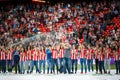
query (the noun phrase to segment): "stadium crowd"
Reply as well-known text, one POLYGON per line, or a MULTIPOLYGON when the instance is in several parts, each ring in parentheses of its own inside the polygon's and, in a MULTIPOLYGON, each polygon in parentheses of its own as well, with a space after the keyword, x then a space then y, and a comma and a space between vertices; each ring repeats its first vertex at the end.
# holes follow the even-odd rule
POLYGON ((114 1, 112 1, 108 3, 105 1, 103 2, 90 2, 92 3, 83 2, 72 4, 58 3, 54 5, 44 5, 42 6, 38 4, 17 5, 18 6, 10 5, 6 6, 8 7, 0 7, 0 72, 6 73, 6 69, 8 69, 8 72, 12 72, 13 67, 15 67, 15 73, 17 73, 24 74, 25 72, 30 73, 34 72, 33 71, 35 65, 36 69, 36 73, 41 73, 42 71, 45 75, 45 67, 47 67, 47 73, 66 73, 68 72, 69 74, 73 73, 77 73, 78 67, 77 69, 77 64, 80 63, 81 73, 82 74, 84 73, 83 69, 85 69, 85 73, 92 71, 94 71, 93 59, 95 59, 95 65, 96 73, 106 73, 110 74, 110 69, 111 71, 110 64, 111 58, 114 58, 116 71, 116 74, 120 74, 120 10, 118 6, 114 1), (78 62, 78 59, 80 59, 80 62, 78 62), (47 66, 46 64, 47 61, 47 66))

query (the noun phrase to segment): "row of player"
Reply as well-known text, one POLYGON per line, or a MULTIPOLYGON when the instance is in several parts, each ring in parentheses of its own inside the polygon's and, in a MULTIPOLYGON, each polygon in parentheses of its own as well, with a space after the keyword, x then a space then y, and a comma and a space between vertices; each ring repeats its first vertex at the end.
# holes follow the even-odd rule
POLYGON ((0 53, 0 72, 2 68, 2 72, 5 73, 6 71, 6 60, 7 62, 8 68, 8 72, 12 72, 12 68, 15 67, 15 73, 17 73, 17 69, 18 70, 20 74, 25 73, 25 67, 27 67, 27 73, 31 73, 33 72, 34 64, 36 68, 36 72, 41 73, 43 69, 43 73, 45 73, 45 68, 46 64, 45 64, 47 60, 48 67, 47 69, 47 73, 49 73, 49 68, 51 72, 51 73, 55 73, 55 67, 56 65, 57 74, 58 72, 62 73, 62 72, 66 73, 66 68, 68 71, 68 73, 72 73, 77 72, 77 69, 78 59, 80 59, 81 73, 83 73, 83 69, 85 69, 85 73, 87 73, 87 67, 88 69, 89 73, 91 68, 93 72, 94 70, 93 63, 93 59, 95 59, 96 71, 97 74, 98 72, 98 70, 101 74, 103 73, 102 70, 104 70, 104 73, 109 73, 110 75, 110 64, 111 58, 114 58, 115 63, 116 67, 116 74, 120 73, 120 49, 118 48, 117 48, 113 50, 108 46, 104 47, 105 48, 101 47, 97 46, 98 47, 92 47, 88 45, 87 46, 83 45, 75 46, 77 45, 69 45, 69 47, 67 50, 64 45, 65 44, 59 44, 61 45, 57 45, 46 47, 44 47, 42 46, 38 48, 39 47, 33 47, 33 48, 29 46, 28 49, 24 49, 23 47, 16 47, 16 49, 8 48, 10 49, 6 50, 3 48, 1 48, 0 53), (14 60, 14 65, 12 65, 12 63, 14 60), (60 65, 58 64, 59 62, 60 64, 60 65), (66 55, 67 53, 67 57, 66 55), (38 64, 39 62, 39 66, 38 64), (43 68, 42 67, 43 64, 43 68), (107 70, 108 68, 108 72, 107 70), (71 51, 68 51, 69 50, 71 51))

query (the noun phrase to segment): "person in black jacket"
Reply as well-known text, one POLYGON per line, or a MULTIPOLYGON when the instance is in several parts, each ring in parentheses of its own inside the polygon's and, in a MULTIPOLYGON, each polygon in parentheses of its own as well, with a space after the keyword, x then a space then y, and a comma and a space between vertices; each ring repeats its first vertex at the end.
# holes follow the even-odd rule
POLYGON ((13 52, 13 57, 15 70, 15 73, 16 75, 18 70, 19 72, 19 65, 20 55, 19 57, 20 53, 19 47, 17 47, 13 52))

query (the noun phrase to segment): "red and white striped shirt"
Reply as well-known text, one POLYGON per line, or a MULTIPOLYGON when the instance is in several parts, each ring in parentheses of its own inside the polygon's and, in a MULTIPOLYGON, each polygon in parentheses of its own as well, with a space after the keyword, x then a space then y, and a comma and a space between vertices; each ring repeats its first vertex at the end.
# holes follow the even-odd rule
POLYGON ((110 55, 111 49, 109 47, 106 51, 106 57, 108 60, 111 56, 110 55))
POLYGON ((104 54, 100 54, 99 61, 104 61, 104 54))
POLYGON ((92 54, 91 50, 88 49, 86 52, 87 56, 87 59, 90 60, 92 59, 92 54))
POLYGON ((72 53, 71 51, 72 54, 71 59, 77 59, 78 50, 76 49, 72 49, 72 53))
POLYGON ((20 55, 20 61, 26 61, 26 53, 25 52, 21 52, 20 55))
POLYGON ((119 61, 120 59, 120 48, 118 51, 119 57, 119 61))
POLYGON ((1 51, 0 53, 1 57, 0 55, 0 60, 6 60, 6 57, 5 52, 1 51))
POLYGON ((119 58, 120 56, 118 54, 114 54, 114 59, 115 61, 120 59, 119 58))
POLYGON ((112 56, 110 53, 107 53, 107 59, 110 59, 112 56))
POLYGON ((98 59, 98 55, 99 56, 97 52, 95 55, 95 59, 98 59))
POLYGON ((44 50, 42 54, 44 54, 42 56, 42 60, 45 60, 46 59, 46 55, 44 50))
POLYGON ((82 49, 84 50, 81 50, 80 54, 80 58, 86 58, 86 49, 82 49))
POLYGON ((99 55, 100 51, 95 51, 95 59, 99 59, 99 55))
POLYGON ((8 51, 7 58, 7 60, 12 60, 12 51, 8 51))
POLYGON ((32 54, 31 50, 28 50, 27 53, 27 60, 32 60, 32 54))
POLYGON ((36 61, 38 60, 38 51, 33 51, 33 60, 36 61))
POLYGON ((90 50, 92 54, 93 53, 96 51, 93 49, 90 50))
POLYGON ((39 57, 38 55, 38 60, 42 60, 43 53, 40 51, 38 51, 39 57))
POLYGON ((118 53, 120 56, 120 50, 119 48, 118 53))
POLYGON ((59 50, 60 52, 59 58, 63 58, 64 56, 64 49, 60 48, 62 49, 59 50))
POLYGON ((58 58, 57 51, 58 50, 52 49, 52 57, 53 59, 57 59, 58 58))

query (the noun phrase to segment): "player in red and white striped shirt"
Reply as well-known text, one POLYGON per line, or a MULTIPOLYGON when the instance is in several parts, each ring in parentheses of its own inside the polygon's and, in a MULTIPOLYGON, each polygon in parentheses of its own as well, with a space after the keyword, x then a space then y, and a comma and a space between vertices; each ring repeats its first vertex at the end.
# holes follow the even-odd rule
POLYGON ((60 47, 59 52, 59 58, 63 58, 64 56, 64 48, 62 47, 60 47))
POLYGON ((1 69, 2 65, 1 60, 1 53, 2 49, 0 49, 0 72, 1 74, 1 69))
POLYGON ((98 61, 100 51, 98 45, 94 48, 94 50, 95 62, 96 71, 96 75, 98 73, 99 63, 99 59, 98 61))
POLYGON ((32 60, 34 61, 38 61, 38 52, 40 52, 36 49, 35 49, 32 54, 32 60))
POLYGON ((27 55, 26 54, 27 66, 27 73, 30 73, 31 63, 32 58, 32 54, 31 47, 29 45, 26 53, 27 55))
POLYGON ((109 75, 110 73, 110 63, 112 55, 111 52, 111 48, 107 45, 106 44, 105 55, 104 63, 106 74, 108 72, 109 75), (107 72, 107 70, 108 70, 108 71, 107 72))
POLYGON ((105 74, 106 73, 105 70, 104 64, 104 60, 105 54, 104 56, 105 51, 104 53, 105 48, 101 47, 100 46, 100 51, 98 61, 99 59, 99 70, 102 75, 102 71, 103 69, 105 74))
POLYGON ((20 53, 20 59, 19 63, 20 69, 20 74, 24 74, 25 72, 25 65, 26 57, 26 53, 23 47, 20 53))
POLYGON ((86 50, 84 45, 82 43, 80 46, 80 60, 81 70, 81 74, 83 74, 83 68, 85 69, 85 73, 87 73, 87 69, 86 60, 86 50), (83 65, 84 65, 85 66, 83 66, 83 65))
POLYGON ((78 56, 77 58, 78 52, 78 50, 74 44, 72 47, 71 54, 73 55, 71 56, 72 64, 72 73, 74 73, 74 66, 75 68, 75 73, 77 73, 77 62, 78 56))
POLYGON ((120 46, 117 51, 118 51, 119 59, 119 75, 120 73, 120 46))
POLYGON ((57 48, 58 47, 54 46, 52 48, 52 53, 53 65, 53 73, 55 73, 55 66, 56 64, 57 75, 58 73, 58 53, 57 48))
POLYGON ((31 65, 31 69, 30 73, 34 72, 33 71, 34 65, 36 68, 36 74, 37 72, 40 73, 38 67, 38 52, 37 47, 34 47, 34 50, 32 52, 32 60, 31 65))
POLYGON ((88 71, 90 72, 90 68, 91 68, 93 72, 93 50, 91 46, 89 45, 88 44, 88 48, 86 52, 87 58, 88 71))
POLYGON ((5 73, 6 71, 6 54, 4 50, 2 49, 1 48, 0 56, 1 64, 2 72, 5 73))
POLYGON ((46 56, 45 53, 45 49, 42 47, 41 47, 38 54, 40 54, 38 56, 39 64, 39 68, 40 74, 42 72, 41 70, 42 64, 43 66, 43 74, 45 74, 45 60, 46 56))
POLYGON ((7 50, 7 55, 8 67, 8 72, 12 72, 12 62, 13 58, 12 54, 13 56, 13 52, 12 48, 11 48, 7 50))
POLYGON ((119 65, 120 56, 117 50, 118 49, 114 50, 113 51, 114 57, 116 70, 116 74, 120 73, 120 63, 119 65))
MULTIPOLYGON (((59 70, 60 70, 62 69, 63 65, 63 61, 64 53, 64 49, 62 45, 60 45, 59 48, 59 56, 60 66, 59 70)), ((61 72, 62 71, 60 71, 60 72, 61 72)))

